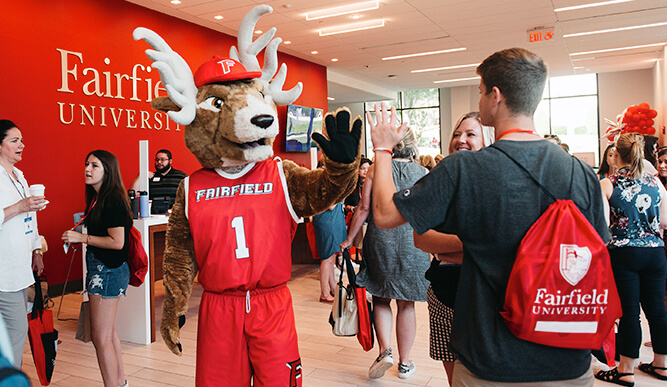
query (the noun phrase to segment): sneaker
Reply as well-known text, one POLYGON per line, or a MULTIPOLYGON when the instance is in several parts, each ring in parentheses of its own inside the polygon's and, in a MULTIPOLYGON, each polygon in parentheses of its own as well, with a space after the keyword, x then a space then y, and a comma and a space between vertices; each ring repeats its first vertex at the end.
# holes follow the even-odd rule
POLYGON ((399 363, 398 368, 398 372, 399 378, 404 379, 406 379, 413 375, 416 369, 416 368, 415 364, 411 361, 408 363, 399 363))
POLYGON ((381 378, 388 369, 392 367, 394 363, 392 355, 392 350, 389 348, 379 355, 369 369, 369 378, 374 379, 381 378))

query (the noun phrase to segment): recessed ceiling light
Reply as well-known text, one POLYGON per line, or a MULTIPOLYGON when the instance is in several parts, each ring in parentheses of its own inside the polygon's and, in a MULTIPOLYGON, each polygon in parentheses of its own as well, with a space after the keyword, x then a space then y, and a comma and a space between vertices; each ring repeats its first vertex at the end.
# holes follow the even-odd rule
POLYGON ((318 51, 311 51, 311 54, 315 55, 318 54, 318 51))
POLYGON ((338 62, 338 58, 332 58, 331 61, 334 62, 338 62))
POLYGON ((574 67, 573 69, 576 70, 585 68, 583 67, 574 67))
POLYGON ((181 1, 179 0, 172 0, 169 2, 176 5, 181 4, 181 1))
POLYGON ((332 97, 328 97, 326 98, 330 101, 334 101, 336 99, 332 97))
POLYGON ((554 9, 554 12, 558 12, 574 10, 595 7, 609 5, 633 1, 635 0, 609 0, 611 1, 606 1, 593 3, 585 4, 574 6, 558 8, 554 9))
POLYGON ((292 42, 288 40, 289 41, 284 41, 283 43, 287 45, 292 44, 292 42))
POLYGON ((473 80, 477 79, 481 79, 481 77, 472 77, 468 78, 462 78, 445 80, 437 81, 432 82, 437 84, 440 83, 445 83, 462 81, 473 80))
POLYGON ((667 25, 667 22, 660 22, 662 23, 657 23, 634 26, 615 28, 611 29, 599 30, 587 32, 568 34, 563 35, 564 38, 582 36, 597 34, 607 33, 612 32, 632 30, 652 27, 663 26, 667 25))
POLYGON ((319 36, 326 36, 331 35, 351 32, 370 29, 375 28, 384 27, 385 19, 377 19, 373 20, 359 23, 354 23, 350 24, 331 27, 323 28, 319 30, 319 36))
POLYGON ((357 15, 359 14, 350 16, 350 18, 355 20, 361 18, 361 15, 357 15))
POLYGON ((475 64, 471 64, 459 65, 451 66, 435 68, 431 68, 416 70, 412 70, 411 73, 418 73, 436 71, 455 69, 470 67, 475 67, 479 65, 481 63, 473 63, 475 64))
POLYGON ((314 20, 337 16, 358 12, 377 9, 379 8, 379 0, 372 0, 374 1, 369 1, 353 4, 316 11, 306 13, 306 20, 314 20))
POLYGON ((222 15, 218 15, 214 16, 214 19, 221 20, 224 18, 222 15))
POLYGON ((653 44, 641 45, 616 48, 606 49, 590 51, 583 52, 571 53, 570 56, 584 55, 596 53, 600 53, 617 51, 644 48, 650 47, 665 46, 665 43, 657 43, 653 44))
POLYGON ((256 34, 260 34, 264 31, 260 30, 255 30, 254 33, 256 34))
POLYGON ((443 50, 426 52, 411 54, 388 57, 381 58, 383 59, 381 60, 390 60, 407 58, 414 57, 433 55, 447 53, 462 51, 466 50, 465 46, 462 48, 451 49, 443 50))

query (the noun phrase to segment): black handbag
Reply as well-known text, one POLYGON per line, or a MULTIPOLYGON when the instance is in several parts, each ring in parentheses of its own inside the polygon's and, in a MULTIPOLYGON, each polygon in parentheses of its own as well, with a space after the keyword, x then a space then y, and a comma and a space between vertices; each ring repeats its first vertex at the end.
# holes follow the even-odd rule
POLYGON ((431 286, 435 295, 438 300, 448 307, 454 309, 457 291, 461 269, 461 265, 453 264, 441 265, 439 260, 435 258, 431 261, 431 265, 425 274, 425 278, 431 282, 431 286))

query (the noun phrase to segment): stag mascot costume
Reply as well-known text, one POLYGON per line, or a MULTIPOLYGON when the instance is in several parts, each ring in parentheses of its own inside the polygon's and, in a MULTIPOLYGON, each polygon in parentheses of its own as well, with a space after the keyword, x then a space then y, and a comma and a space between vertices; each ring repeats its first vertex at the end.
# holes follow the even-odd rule
POLYGON ((203 167, 184 180, 179 187, 168 227, 164 266, 165 295, 161 331, 165 343, 177 355, 183 354, 178 332, 183 325, 195 274, 204 290, 199 310, 196 386, 250 386, 252 378, 254 386, 301 386, 301 363, 298 351, 291 296, 286 284, 291 275, 291 242, 301 217, 314 215, 346 197, 356 186, 362 120, 358 116, 351 124, 349 110, 340 110, 324 117, 328 138, 317 134, 312 135, 326 156, 326 169, 308 170, 288 160, 273 159, 272 143, 279 130, 275 104, 290 104, 301 94, 301 83, 288 91, 282 91, 287 68, 283 64, 275 79, 271 80, 277 69, 277 49, 280 39, 272 39, 275 28, 253 42, 252 37, 255 24, 262 15, 273 10, 268 6, 258 6, 245 17, 239 29, 238 48, 232 47, 229 58, 216 58, 203 64, 193 76, 187 63, 156 34, 144 28, 137 28, 134 33, 135 40, 143 39, 152 47, 146 53, 160 74, 169 96, 155 99, 152 103, 154 109, 167 112, 172 120, 185 126, 185 143, 203 167), (256 56, 266 46, 264 68, 260 69, 256 56))

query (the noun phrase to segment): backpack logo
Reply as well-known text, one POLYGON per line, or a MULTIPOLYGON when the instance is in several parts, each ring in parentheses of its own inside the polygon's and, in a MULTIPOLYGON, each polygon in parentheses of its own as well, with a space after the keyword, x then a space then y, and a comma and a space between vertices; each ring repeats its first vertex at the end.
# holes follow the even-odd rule
POLYGON ((588 247, 582 247, 572 244, 560 244, 560 273, 567 282, 574 286, 580 281, 582 280, 589 270, 592 258, 592 254, 588 247))

